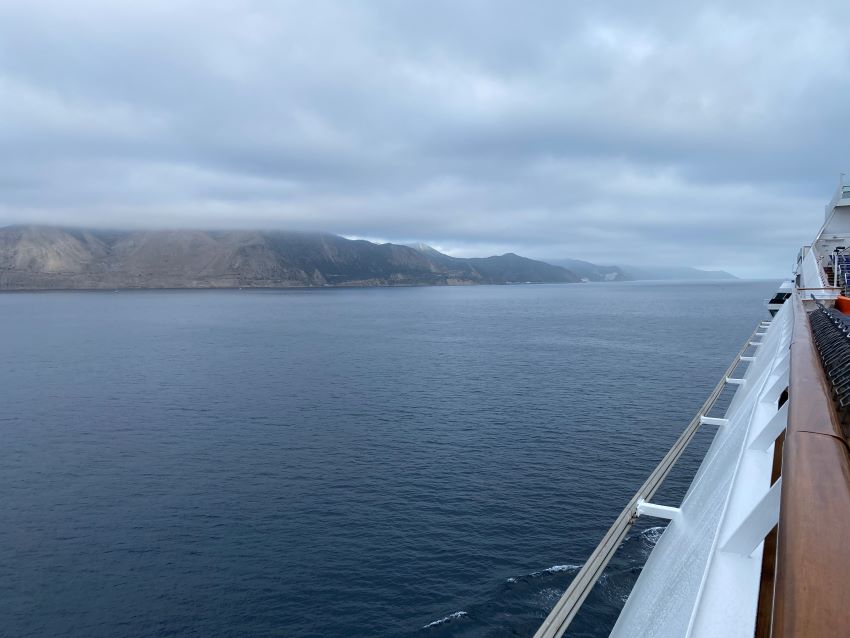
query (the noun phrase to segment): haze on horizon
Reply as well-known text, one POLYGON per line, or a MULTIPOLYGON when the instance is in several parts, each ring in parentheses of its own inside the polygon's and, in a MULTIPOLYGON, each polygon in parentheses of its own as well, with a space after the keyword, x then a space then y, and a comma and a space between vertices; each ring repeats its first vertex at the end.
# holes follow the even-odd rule
POLYGON ((599 263, 677 265, 727 270, 742 277, 779 277, 788 274, 796 250, 814 236, 842 169, 847 168, 850 47, 842 31, 846 8, 837 2, 789 3, 613 3, 573 6, 560 2, 372 2, 154 1, 136 4, 81 0, 77 2, 1 3, 0 21, 0 225, 37 223, 110 228, 175 227, 315 230, 402 243, 423 241, 459 257, 514 252, 533 258, 579 258, 599 263))

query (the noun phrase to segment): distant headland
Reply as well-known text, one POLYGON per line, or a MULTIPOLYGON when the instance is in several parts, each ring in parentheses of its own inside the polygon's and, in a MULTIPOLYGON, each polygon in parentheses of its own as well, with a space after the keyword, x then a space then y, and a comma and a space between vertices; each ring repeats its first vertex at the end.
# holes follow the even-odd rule
POLYGON ((512 253, 482 258, 454 258, 422 243, 412 246, 347 239, 333 234, 279 231, 204 231, 196 230, 114 231, 71 229, 45 226, 11 226, 0 229, 0 290, 215 288, 266 288, 344 286, 462 285, 526 283, 570 283, 582 281, 618 281, 643 278, 735 278, 727 273, 678 268, 674 277, 641 276, 625 267, 607 267, 574 260, 555 260, 551 263, 525 258, 512 253))

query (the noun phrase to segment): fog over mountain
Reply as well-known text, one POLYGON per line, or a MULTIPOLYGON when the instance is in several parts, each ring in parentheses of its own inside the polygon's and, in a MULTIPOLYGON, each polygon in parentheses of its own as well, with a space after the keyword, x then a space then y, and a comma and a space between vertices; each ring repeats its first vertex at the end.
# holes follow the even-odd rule
POLYGON ((597 265, 579 260, 532 260, 512 253, 480 258, 455 258, 421 242, 410 246, 347 239, 333 234, 286 231, 204 231, 193 230, 113 231, 35 226, 13 226, 0 229, 0 290, 176 288, 437 285, 604 282, 640 279, 692 279, 733 278, 726 272, 703 272, 692 268, 638 268, 597 265))
POLYGON ((620 265, 601 265, 575 259, 545 259, 546 262, 564 267, 577 275, 582 281, 599 282, 662 280, 704 280, 737 279, 734 275, 722 270, 716 270, 712 271, 683 266, 677 267, 661 267, 649 265, 640 266, 620 265))
POLYGON ((628 279, 637 280, 691 280, 695 279, 704 280, 737 279, 734 275, 722 270, 705 270, 686 267, 629 266, 623 266, 622 271, 628 279))
POLYGON ((332 234, 276 231, 113 231, 79 230, 35 226, 0 228, 0 290, 54 289, 211 288, 334 286, 452 285, 524 283, 568 283, 580 280, 575 274, 563 268, 511 254, 481 258, 464 259, 447 256, 427 246, 413 247, 346 239, 332 234))
POLYGON ((558 265, 568 269, 575 273, 584 280, 597 282, 608 281, 622 281, 632 279, 624 273, 620 267, 600 265, 581 260, 573 259, 546 259, 547 263, 558 265))
POLYGON ((847 7, 835 0, 806 3, 654 2, 651 7, 629 2, 589 3, 496 1, 390 3, 157 0, 143 2, 0 2, 0 224, 45 224, 73 227, 318 230, 403 244, 421 240, 459 257, 512 252, 536 258, 558 255, 598 263, 652 263, 728 270, 744 276, 785 274, 799 246, 811 239, 841 170, 850 167, 845 134, 850 95, 850 44, 842 31, 847 7))

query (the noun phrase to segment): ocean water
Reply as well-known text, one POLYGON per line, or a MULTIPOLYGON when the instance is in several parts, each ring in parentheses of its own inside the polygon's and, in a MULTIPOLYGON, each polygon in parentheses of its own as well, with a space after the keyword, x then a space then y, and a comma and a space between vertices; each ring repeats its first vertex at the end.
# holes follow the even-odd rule
MULTIPOLYGON (((446 288, 0 294, 0 636, 211 636, 361 637, 531 636, 631 495, 692 417, 754 326, 777 282, 672 283, 667 282, 446 288)), ((578 636, 605 636, 661 529, 650 519, 634 529, 573 625, 578 636)), ((699 437, 656 500, 676 505, 709 441, 708 431, 699 437)))

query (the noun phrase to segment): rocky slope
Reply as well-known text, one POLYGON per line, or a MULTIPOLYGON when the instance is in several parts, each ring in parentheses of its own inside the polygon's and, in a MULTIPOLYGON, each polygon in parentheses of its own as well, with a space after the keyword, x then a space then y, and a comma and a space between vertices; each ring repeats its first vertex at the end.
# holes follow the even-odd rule
POLYGON ((220 231, 214 232, 192 230, 119 232, 65 229, 52 227, 0 227, 0 290, 51 289, 192 288, 331 286, 494 284, 526 282, 574 282, 580 279, 567 269, 511 254, 480 259, 453 258, 426 246, 413 247, 347 239, 330 234, 285 232, 220 231))

